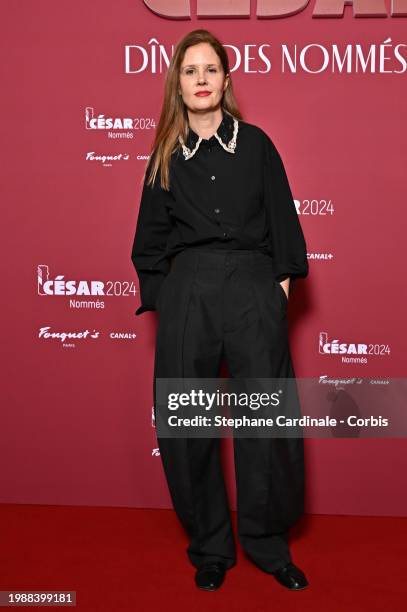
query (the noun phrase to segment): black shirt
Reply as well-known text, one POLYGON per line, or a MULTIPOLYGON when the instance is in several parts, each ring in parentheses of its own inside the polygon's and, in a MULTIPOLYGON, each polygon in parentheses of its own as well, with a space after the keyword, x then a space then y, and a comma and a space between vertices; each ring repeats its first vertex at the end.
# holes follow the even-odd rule
MULTIPOLYGON (((281 281, 288 277, 293 280, 308 275, 308 265, 305 240, 281 157, 271 139, 261 128, 241 120, 236 120, 238 129, 234 152, 226 151, 215 135, 202 141, 193 153, 200 137, 190 127, 185 144, 193 154, 187 160, 181 148, 172 153, 170 165, 170 192, 161 188, 159 171, 153 187, 144 183, 131 257, 139 279, 141 306, 136 310, 135 315, 154 309, 163 279, 170 269, 170 260, 176 254, 189 246, 206 245, 210 248, 241 249, 256 249, 270 255, 273 259, 275 280, 281 281)), ((235 118, 222 108, 222 121, 216 133, 226 146, 232 141, 235 118)))

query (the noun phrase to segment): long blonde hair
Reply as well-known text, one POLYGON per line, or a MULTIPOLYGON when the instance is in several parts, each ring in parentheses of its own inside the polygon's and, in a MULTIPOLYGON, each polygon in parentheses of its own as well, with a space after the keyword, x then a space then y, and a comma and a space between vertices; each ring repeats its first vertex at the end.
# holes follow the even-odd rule
POLYGON ((170 189, 169 169, 171 155, 178 148, 182 148, 177 138, 180 134, 185 142, 188 131, 188 118, 186 106, 178 92, 180 68, 187 48, 200 43, 209 43, 218 55, 225 75, 229 75, 229 83, 223 95, 221 107, 238 119, 242 119, 233 90, 232 81, 229 71, 229 62, 227 54, 221 42, 206 29, 197 29, 189 33, 180 40, 171 59, 165 81, 163 104, 155 136, 150 153, 150 158, 145 167, 141 182, 145 180, 147 168, 151 165, 147 184, 154 184, 158 170, 160 171, 161 187, 166 190, 170 189))

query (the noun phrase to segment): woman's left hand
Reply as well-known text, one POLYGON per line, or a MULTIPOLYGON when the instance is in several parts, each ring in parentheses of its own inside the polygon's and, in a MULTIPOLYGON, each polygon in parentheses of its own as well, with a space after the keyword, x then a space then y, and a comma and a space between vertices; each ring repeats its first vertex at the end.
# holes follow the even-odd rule
POLYGON ((281 287, 282 287, 286 294, 287 298, 288 301, 289 297, 289 288, 290 278, 288 278, 281 282, 280 283, 281 287))

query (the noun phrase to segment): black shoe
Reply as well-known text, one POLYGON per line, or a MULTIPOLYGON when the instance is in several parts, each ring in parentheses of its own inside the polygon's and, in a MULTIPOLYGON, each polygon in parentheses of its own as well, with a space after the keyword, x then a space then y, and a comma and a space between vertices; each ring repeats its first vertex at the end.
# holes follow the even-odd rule
POLYGON ((205 590, 213 591, 219 588, 223 583, 226 571, 226 566, 221 562, 206 562, 197 569, 195 576, 195 582, 198 587, 205 590))
POLYGON ((279 583, 291 590, 300 590, 306 588, 309 584, 303 572, 297 567, 293 563, 289 562, 287 565, 271 573, 274 574, 273 575, 279 583))

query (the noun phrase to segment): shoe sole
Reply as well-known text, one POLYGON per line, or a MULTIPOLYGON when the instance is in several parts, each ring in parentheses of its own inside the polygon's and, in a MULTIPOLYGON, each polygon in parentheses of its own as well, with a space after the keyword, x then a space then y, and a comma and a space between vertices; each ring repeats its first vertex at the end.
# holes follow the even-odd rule
POLYGON ((209 591, 215 591, 219 589, 221 585, 218 587, 212 588, 208 587, 204 587, 200 586, 197 585, 198 588, 202 590, 209 591))
POLYGON ((281 583, 278 583, 285 588, 290 591, 297 591, 306 589, 309 585, 301 586, 303 587, 293 588, 288 587, 285 585, 281 585, 281 583))

